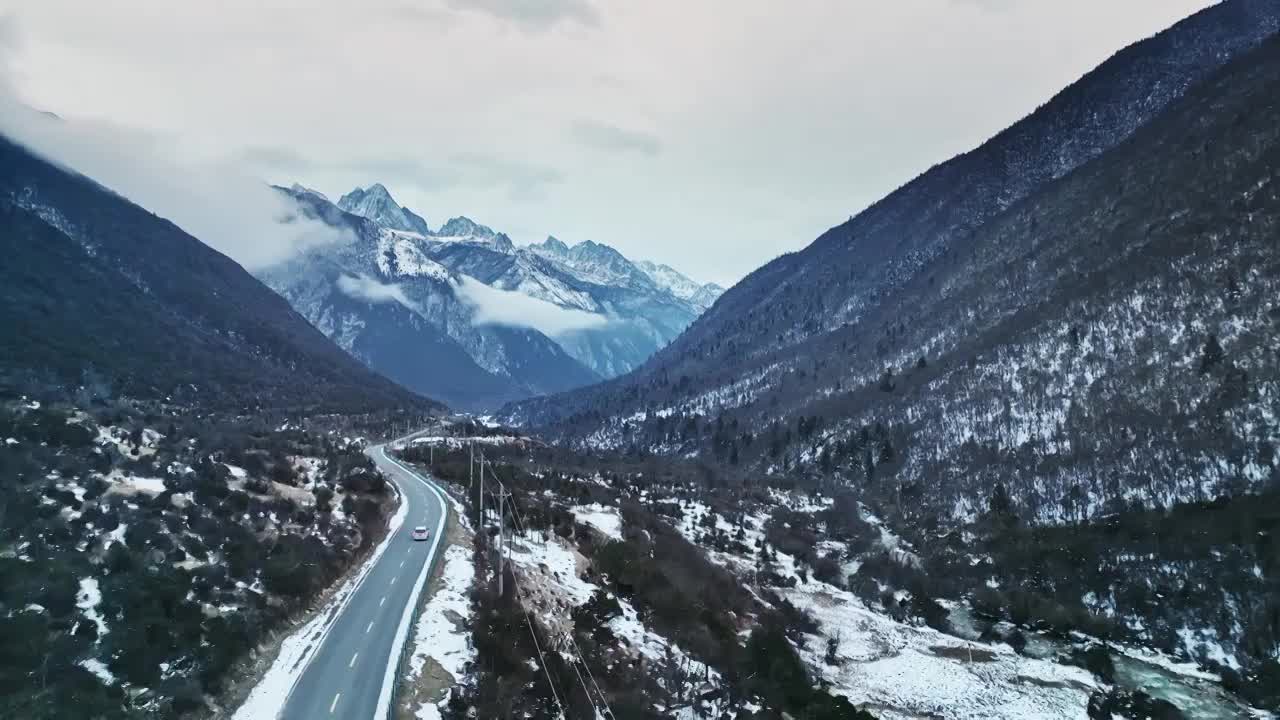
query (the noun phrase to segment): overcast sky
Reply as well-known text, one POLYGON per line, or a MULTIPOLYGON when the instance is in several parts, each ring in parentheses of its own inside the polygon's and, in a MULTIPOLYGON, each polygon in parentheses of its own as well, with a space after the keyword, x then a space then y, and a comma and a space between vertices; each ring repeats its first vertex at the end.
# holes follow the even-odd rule
MULTIPOLYGON (((7 79, 23 102, 81 123, 125 129, 133 136, 161 136, 175 155, 279 183, 301 182, 336 197, 354 186, 381 182, 434 227, 463 213, 525 243, 553 234, 571 244, 588 238, 610 244, 632 257, 664 261, 702 280, 730 283, 780 253, 795 250, 938 161, 971 148, 1031 110, 1117 50, 1213 3, 1203 0, 361 0, 220 0, 211 3, 158 0, 0 0, 11 47, 7 79)), ((245 263, 255 259, 225 238, 210 241, 245 263)))

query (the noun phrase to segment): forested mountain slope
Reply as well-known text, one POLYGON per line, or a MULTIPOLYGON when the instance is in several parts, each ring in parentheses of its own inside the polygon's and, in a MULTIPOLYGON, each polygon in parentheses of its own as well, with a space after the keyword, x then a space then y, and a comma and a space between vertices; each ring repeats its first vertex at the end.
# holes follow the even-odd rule
MULTIPOLYGON (((1072 519, 1129 501, 1167 503, 1255 488, 1272 477, 1276 437, 1277 311, 1280 138, 1280 40, 1273 39, 1224 70, 1120 146, 985 224, 859 315, 861 320, 769 352, 731 336, 713 343, 747 356, 728 377, 676 373, 684 366, 653 367, 643 383, 594 391, 604 403, 559 426, 567 437, 598 447, 697 451, 779 472, 794 468, 855 468, 860 476, 884 465, 903 486, 927 482, 927 500, 946 516, 971 517, 998 479, 1013 483, 1031 515, 1046 520, 1072 519)), ((780 301, 773 315, 797 317, 811 308, 780 301)))
MULTIPOLYGON (((1280 567, 1276 566, 1280 367, 1280 40, 1273 37, 1220 68, 1114 147, 957 235, 915 234, 907 220, 901 236, 927 239, 928 254, 880 256, 867 222, 898 201, 892 198, 805 250, 769 265, 729 293, 663 356, 629 378, 585 392, 516 407, 511 414, 581 448, 653 451, 717 461, 723 473, 850 489, 916 545, 929 578, 958 593, 1004 588, 985 608, 1023 622, 1049 607, 1039 623, 1077 629, 1060 618, 1097 612, 1119 625, 1119 634, 1181 653, 1221 672, 1231 684, 1251 677, 1254 701, 1273 704, 1280 670, 1280 567)), ((1227 2, 1170 31, 1181 38, 1208 20, 1266 7, 1227 2)))
MULTIPOLYGON (((977 149, 935 167, 844 224, 829 231, 804 250, 771 261, 732 288, 680 337, 637 371, 613 381, 549 399, 530 401, 511 408, 508 418, 535 427, 553 427, 565 436, 581 438, 599 429, 603 420, 627 417, 646 408, 704 402, 711 410, 724 405, 707 394, 728 387, 776 388, 783 375, 774 364, 805 355, 824 361, 809 344, 840 346, 838 362, 850 379, 883 372, 886 357, 900 341, 889 325, 905 322, 910 308, 900 290, 927 278, 942 264, 967 256, 982 226, 1053 181, 1122 142, 1192 86, 1237 55, 1256 46, 1280 27, 1280 5, 1258 0, 1229 0, 1206 10, 1149 39, 1126 48, 1027 117, 977 149)), ((1036 230, 1019 235, 1019 244, 1035 238, 1036 230)), ((954 329, 964 336, 966 325, 954 329)))

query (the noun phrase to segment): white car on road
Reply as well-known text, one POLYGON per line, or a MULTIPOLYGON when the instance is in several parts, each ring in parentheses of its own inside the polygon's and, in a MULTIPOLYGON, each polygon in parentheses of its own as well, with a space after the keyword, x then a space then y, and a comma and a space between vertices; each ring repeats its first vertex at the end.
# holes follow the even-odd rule
POLYGON ((414 541, 424 541, 429 539, 430 535, 429 530, 424 526, 417 526, 412 529, 411 536, 414 541))

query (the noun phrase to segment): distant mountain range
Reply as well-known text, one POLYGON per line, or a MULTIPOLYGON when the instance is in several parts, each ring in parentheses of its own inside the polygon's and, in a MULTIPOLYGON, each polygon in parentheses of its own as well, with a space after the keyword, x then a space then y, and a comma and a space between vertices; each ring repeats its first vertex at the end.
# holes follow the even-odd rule
POLYGON ((493 408, 507 401, 579 387, 630 371, 677 336, 724 292, 718 285, 695 282, 667 265, 631 261, 607 245, 586 241, 571 247, 552 237, 540 244, 518 248, 507 235, 465 217, 454 217, 433 232, 423 218, 397 203, 381 184, 346 193, 335 205, 321 193, 298 185, 281 190, 297 200, 302 213, 348 230, 346 242, 318 247, 260 272, 258 276, 287 299, 306 318, 368 366, 417 391, 467 409, 493 408))
POLYGON ((54 165, 0 135, 0 241, 5 259, 0 273, 0 391, 25 392, 86 386, 93 392, 148 399, 164 399, 232 410, 263 408, 298 411, 359 412, 378 409, 427 407, 431 405, 354 361, 289 307, 282 299, 234 262, 173 225, 87 178, 54 165))

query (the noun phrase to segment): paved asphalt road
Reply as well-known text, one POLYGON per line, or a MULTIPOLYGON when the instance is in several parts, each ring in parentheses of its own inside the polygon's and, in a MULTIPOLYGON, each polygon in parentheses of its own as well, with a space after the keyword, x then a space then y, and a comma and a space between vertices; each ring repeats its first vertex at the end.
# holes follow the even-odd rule
POLYGON ((376 464, 398 486, 408 510, 402 527, 350 598, 292 690, 281 717, 285 720, 378 720, 379 703, 389 700, 387 681, 396 682, 395 667, 399 659, 398 636, 405 636, 401 626, 408 622, 406 613, 424 568, 429 567, 438 546, 437 538, 444 525, 446 505, 426 480, 398 464, 384 453, 384 446, 374 446, 367 451, 376 464), (409 535, 414 526, 427 526, 431 532, 430 541, 414 542, 409 535))

